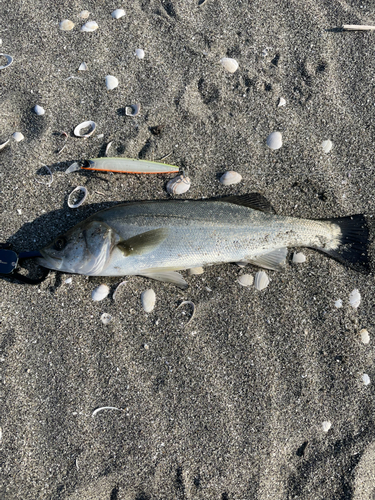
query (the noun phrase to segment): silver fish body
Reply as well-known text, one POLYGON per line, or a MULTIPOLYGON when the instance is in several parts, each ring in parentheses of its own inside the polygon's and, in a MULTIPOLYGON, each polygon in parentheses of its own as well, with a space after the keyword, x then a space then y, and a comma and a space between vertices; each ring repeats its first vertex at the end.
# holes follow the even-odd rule
POLYGON ((340 257, 340 250, 345 242, 347 247, 355 243, 356 247, 345 250, 352 258, 342 254, 340 260, 367 261, 366 246, 368 234, 363 216, 320 221, 280 216, 274 214, 267 200, 257 194, 213 200, 160 201, 122 204, 96 213, 58 238, 50 245, 41 250, 43 258, 38 261, 43 266, 65 272, 99 276, 140 275, 171 282, 183 287, 186 283, 175 271, 221 263, 245 261, 270 269, 279 269, 284 265, 288 246, 319 248, 335 257, 340 257), (354 236, 353 242, 345 239, 348 224, 354 236))

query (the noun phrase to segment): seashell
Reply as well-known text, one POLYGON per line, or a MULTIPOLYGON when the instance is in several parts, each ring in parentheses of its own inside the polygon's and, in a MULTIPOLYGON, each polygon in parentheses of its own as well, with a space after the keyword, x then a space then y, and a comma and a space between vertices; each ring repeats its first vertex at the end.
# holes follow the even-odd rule
POLYGON ((136 49, 135 52, 136 57, 139 59, 143 59, 145 57, 145 53, 143 49, 136 49))
POLYGON ((93 301, 100 301, 106 298, 109 294, 110 290, 108 286, 104 284, 101 284, 93 290, 91 296, 93 301))
POLYGON ((267 142, 266 140, 267 145, 270 149, 275 150, 280 149, 282 146, 282 136, 280 132, 272 132, 267 138, 267 142))
POLYGON ((93 121, 85 121, 75 127, 74 131, 74 135, 78 137, 82 137, 87 138, 91 136, 95 130, 96 128, 96 123, 93 121), (82 134, 81 131, 88 128, 89 127, 91 127, 91 130, 89 132, 82 134))
POLYGON ((256 289, 258 290, 262 290, 266 288, 267 287, 269 283, 269 279, 267 274, 263 271, 260 271, 255 274, 254 284, 256 289))
POLYGON ((281 107, 286 105, 286 100, 282 97, 279 98, 278 107, 281 107))
POLYGON ((334 304, 336 308, 342 308, 342 306, 343 304, 341 299, 338 299, 334 304))
POLYGON ((87 19, 89 17, 90 13, 88 10, 84 10, 77 16, 81 19, 87 19))
POLYGON ((191 183, 189 178, 184 176, 185 175, 179 175, 168 182, 166 186, 168 193, 176 195, 177 194, 182 194, 188 191, 190 187, 191 183))
POLYGON ((331 425, 332 425, 330 421, 325 421, 323 422, 322 423, 322 429, 324 432, 328 432, 331 427, 331 425))
POLYGON ((149 313, 154 309, 155 305, 156 297, 155 292, 151 289, 149 289, 141 293, 141 300, 142 306, 145 312, 149 313))
POLYGON ((220 62, 226 71, 230 72, 228 73, 233 73, 238 69, 239 65, 237 61, 235 59, 231 58, 222 58, 220 61, 220 62))
POLYGON ((370 378, 367 374, 363 374, 362 379, 363 382, 365 386, 369 385, 370 383, 370 378))
POLYGON ((181 306, 188 305, 192 307, 192 312, 191 316, 189 320, 185 325, 186 326, 192 321, 195 315, 195 304, 191 301, 182 301, 177 308, 178 310, 181 306))
POLYGON ((124 281, 120 282, 118 286, 116 288, 113 294, 113 299, 116 303, 116 300, 119 289, 123 287, 127 282, 128 281, 124 281))
POLYGON ((112 320, 112 316, 111 315, 107 313, 103 313, 100 318, 103 324, 105 325, 109 324, 112 320))
POLYGON ((82 26, 80 31, 83 32, 92 32, 98 29, 99 28, 98 24, 94 21, 89 21, 82 26))
POLYGON ((79 170, 81 170, 81 166, 77 163, 79 162, 75 162, 69 166, 64 172, 68 174, 79 170))
POLYGON ((124 16, 125 16, 125 11, 122 9, 115 9, 111 14, 111 16, 115 19, 119 19, 124 16))
POLYGON ((83 204, 86 199, 88 195, 88 193, 87 189, 83 186, 78 186, 69 194, 67 203, 69 208, 77 208, 83 204), (83 194, 84 195, 80 198, 75 198, 77 197, 72 195, 77 192, 77 194, 80 190, 83 194), (75 203, 70 201, 71 199, 75 199, 77 200, 75 203))
POLYGON ((248 287, 252 285, 254 281, 254 280, 253 276, 248 274, 243 274, 245 275, 241 275, 238 279, 238 283, 243 286, 246 287, 248 287))
POLYGON ((324 152, 327 154, 330 152, 333 146, 333 143, 329 140, 327 140, 322 142, 321 146, 324 152))
POLYGON ((140 104, 138 103, 136 104, 135 104, 125 107, 125 112, 126 116, 132 116, 134 117, 138 115, 140 111, 140 104))
POLYGON ((351 306, 356 309, 357 308, 359 307, 361 300, 361 296, 359 291, 357 290, 359 289, 355 289, 350 293, 349 297, 349 301, 351 306))
POLYGON ((2 39, 0 39, 0 47, 2 44, 2 39))
POLYGON ((7 64, 0 66, 0 70, 4 69, 8 67, 12 64, 13 60, 14 60, 12 56, 6 54, 2 54, 1 52, 0 57, 2 56, 6 58, 7 60, 7 64))
POLYGON ((72 282, 72 277, 70 277, 66 279, 65 282, 67 284, 71 284, 72 282))
POLYGON ((295 263, 304 263, 306 260, 306 258, 304 254, 300 252, 301 253, 296 253, 296 251, 293 255, 292 262, 295 263))
POLYGON ((112 145, 112 141, 110 141, 107 145, 105 150, 105 154, 104 156, 108 157, 108 154, 110 149, 112 145))
POLYGON ((45 109, 38 105, 37 104, 34 108, 34 112, 38 115, 44 115, 45 113, 45 109))
POLYGON ((8 140, 1 144, 0 145, 0 151, 3 149, 9 144, 10 140, 9 138, 8 140))
POLYGON ((370 342, 370 338, 369 333, 366 329, 362 329, 359 333, 360 334, 362 343, 367 344, 370 342))
POLYGON ((204 271, 203 267, 194 267, 196 268, 192 268, 188 269, 188 274, 191 275, 200 275, 204 273, 204 271))
POLYGON ((105 78, 105 83, 108 90, 112 90, 117 87, 119 83, 117 78, 111 75, 107 75, 105 78))
POLYGON ((24 137, 22 133, 20 132, 14 132, 12 136, 13 138, 16 142, 20 142, 20 141, 24 140, 24 137))
POLYGON ((53 176, 52 172, 49 167, 45 165, 44 168, 48 173, 50 177, 50 180, 48 182, 44 182, 44 180, 41 180, 35 179, 36 181, 37 182, 41 184, 45 184, 46 186, 50 186, 52 184, 53 180, 53 176))
POLYGON ((238 173, 234 171, 227 171, 221 176, 220 181, 223 185, 232 185, 237 184, 242 181, 242 176, 238 173))
POLYGON ((88 68, 87 64, 84 62, 82 62, 79 67, 78 70, 79 71, 86 71, 88 68))
POLYGON ((75 25, 73 22, 67 19, 61 21, 59 25, 60 30, 65 31, 69 31, 73 29, 75 25))
POLYGON ((247 267, 245 266, 249 263, 246 261, 236 261, 238 262, 234 262, 241 268, 247 267))

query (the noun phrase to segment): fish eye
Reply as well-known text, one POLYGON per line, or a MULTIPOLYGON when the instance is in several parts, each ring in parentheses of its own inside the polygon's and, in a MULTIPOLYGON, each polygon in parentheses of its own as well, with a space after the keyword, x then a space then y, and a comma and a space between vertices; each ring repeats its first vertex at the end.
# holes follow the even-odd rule
POLYGON ((66 243, 66 239, 63 237, 59 237, 54 241, 54 245, 53 245, 55 250, 60 251, 65 247, 66 243))

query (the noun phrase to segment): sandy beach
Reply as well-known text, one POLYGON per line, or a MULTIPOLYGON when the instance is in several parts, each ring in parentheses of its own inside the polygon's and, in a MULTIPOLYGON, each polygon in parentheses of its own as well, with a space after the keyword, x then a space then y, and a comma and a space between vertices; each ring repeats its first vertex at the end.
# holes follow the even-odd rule
MULTIPOLYGON (((268 500, 373 500, 375 496, 375 448, 374 361, 375 317, 374 274, 361 274, 316 251, 303 248, 306 263, 294 264, 290 248, 285 272, 267 271, 270 283, 263 291, 238 284, 240 275, 257 273, 257 267, 228 264, 207 267, 200 276, 181 272, 190 286, 187 290, 137 276, 129 276, 113 301, 113 293, 122 278, 102 278, 51 272, 43 283, 32 287, 0 279, 0 498, 4 500, 268 500), (156 292, 156 305, 151 313, 143 311, 140 295, 151 287, 156 292), (101 283, 112 289, 105 300, 94 303, 90 294, 101 283), (357 288, 362 302, 356 309, 350 305, 349 294, 357 288), (194 302, 196 309, 192 322, 190 305, 177 308, 182 301, 194 302), (106 326, 100 318, 104 312, 113 318, 106 326)), ((139 175, 85 172, 64 173, 72 163, 103 156, 110 141, 110 155, 165 162, 180 167, 191 180, 191 188, 176 199, 197 199, 258 192, 265 196, 280 215, 318 219, 365 213, 371 230, 369 256, 374 270, 375 164, 374 160, 375 108, 375 32, 340 30, 342 24, 375 25, 375 1, 335 0, 135 0, 131 2, 95 1, 0 0, 0 53, 12 56, 12 65, 0 70, 0 145, 11 139, 0 152, 0 243, 10 243, 18 251, 40 249, 88 215, 120 202, 171 199, 165 185, 175 174, 139 175), (88 199, 77 209, 68 208, 68 194, 79 185, 88 190, 88 199), (87 139, 74 136, 75 126, 87 120, 96 122, 96 131, 87 139), (240 184, 225 186, 218 181, 223 173, 232 170, 243 176, 240 184), (272 151, 265 142, 274 130, 282 133, 282 148, 272 151), (230 74, 220 62, 223 57, 237 60, 238 70, 230 74), (105 81, 107 74, 118 78, 118 87, 108 91, 105 81), (138 116, 126 116, 125 107, 140 103, 138 116), (81 32, 82 25, 95 20, 99 28, 92 32, 81 32), (74 22, 73 30, 63 31, 59 26, 64 19, 74 22), (115 20, 110 13, 122 7, 126 15, 115 20), (332 141, 332 150, 324 152, 322 142, 332 141), (25 137, 19 143, 11 136, 17 131, 25 137), (45 165, 54 175, 49 186, 45 165), (35 105, 43 107, 45 114, 35 114, 35 105), (143 49, 145 58, 136 57, 136 49, 143 49), (79 17, 84 9, 90 13, 86 20, 79 17), (77 71, 83 61, 88 70, 77 71)), ((8 62, 0 55, 0 67, 8 62)))

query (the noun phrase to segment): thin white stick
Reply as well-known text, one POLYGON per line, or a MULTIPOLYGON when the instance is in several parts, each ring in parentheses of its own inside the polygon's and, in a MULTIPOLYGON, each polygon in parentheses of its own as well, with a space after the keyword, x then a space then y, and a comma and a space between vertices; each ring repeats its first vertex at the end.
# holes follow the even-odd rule
POLYGON ((99 412, 103 410, 109 409, 114 410, 123 411, 123 410, 116 407, 112 407, 108 406, 109 407, 102 407, 98 408, 92 413, 92 417, 93 417, 99 412))
POLYGON ((345 31, 354 31, 358 30, 360 31, 375 30, 375 26, 361 25, 342 25, 342 29, 345 31))

